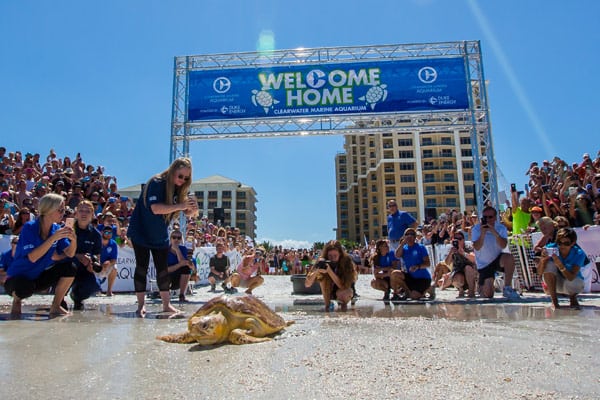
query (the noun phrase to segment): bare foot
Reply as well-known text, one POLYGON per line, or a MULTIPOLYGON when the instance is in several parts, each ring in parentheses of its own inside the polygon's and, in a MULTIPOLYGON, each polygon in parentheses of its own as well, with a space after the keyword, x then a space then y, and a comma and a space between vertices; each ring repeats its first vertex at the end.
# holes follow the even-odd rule
POLYGON ((12 306, 11 311, 11 316, 20 317, 22 312, 21 308, 21 304, 22 304, 21 300, 17 300, 13 298, 12 306))
POLYGON ((71 313, 69 311, 60 306, 57 308, 51 308, 49 312, 49 318, 53 318, 63 316, 68 315, 71 313))
POLYGON ((176 308, 171 304, 170 303, 167 305, 163 305, 163 312, 174 313, 180 313, 181 311, 176 308))
POLYGON ((144 306, 141 307, 136 310, 136 315, 140 318, 145 318, 146 314, 146 310, 144 306))

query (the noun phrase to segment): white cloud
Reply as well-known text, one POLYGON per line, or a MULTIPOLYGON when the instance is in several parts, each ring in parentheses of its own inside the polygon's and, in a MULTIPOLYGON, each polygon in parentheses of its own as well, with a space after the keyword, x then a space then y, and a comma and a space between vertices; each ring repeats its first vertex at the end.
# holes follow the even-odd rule
POLYGON ((278 240, 274 239, 266 238, 257 238, 256 243, 268 242, 275 246, 282 246, 283 248, 292 249, 312 248, 313 243, 307 241, 291 239, 278 240))

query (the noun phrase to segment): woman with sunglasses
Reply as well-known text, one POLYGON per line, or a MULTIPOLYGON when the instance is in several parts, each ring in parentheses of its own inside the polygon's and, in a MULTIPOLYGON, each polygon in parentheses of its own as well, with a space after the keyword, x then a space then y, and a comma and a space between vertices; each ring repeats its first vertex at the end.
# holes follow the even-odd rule
POLYGON ((390 280, 391 272, 400 266, 400 260, 396 258, 394 250, 391 250, 388 241, 385 239, 381 239, 376 242, 376 253, 372 256, 371 263, 375 269, 373 271, 374 277, 371 281, 371 287, 376 290, 384 291, 383 301, 390 300, 390 289, 394 289, 393 301, 400 300, 399 287, 393 288, 390 280))
POLYGON ((460 231, 453 234, 452 246, 447 256, 445 261, 447 265, 451 266, 450 278, 452 284, 458 291, 458 298, 464 297, 464 289, 467 288, 469 298, 475 298, 475 282, 476 272, 475 255, 472 248, 465 245, 465 235, 460 231))
POLYGON ((577 295, 583 291, 584 285, 584 278, 581 269, 587 262, 587 257, 584 251, 577 244, 577 234, 572 228, 561 228, 556 235, 556 243, 549 243, 542 251, 538 272, 542 276, 553 305, 556 309, 560 308, 557 293, 568 295, 570 300, 570 307, 576 309, 580 308, 577 298, 577 295))
POLYGON ((75 255, 77 242, 73 227, 59 225, 64 217, 65 207, 64 198, 56 194, 48 194, 40 199, 39 208, 39 219, 26 223, 21 232, 15 254, 15 258, 8 268, 5 289, 7 293, 13 297, 11 313, 15 316, 20 316, 22 299, 30 297, 33 293, 54 287, 54 296, 50 310, 50 317, 69 314, 61 305, 64 296, 72 284, 75 274, 75 269, 70 259, 75 255))
POLYGON ((13 235, 19 235, 23 227, 26 223, 30 221, 31 217, 31 214, 28 208, 24 207, 25 208, 21 208, 18 214, 13 227, 12 232, 13 235))
POLYGON ((100 284, 102 284, 105 278, 107 281, 107 287, 106 296, 113 296, 112 289, 116 280, 118 273, 116 265, 118 256, 118 249, 119 247, 117 243, 113 238, 114 230, 109 226, 105 226, 102 231, 102 249, 100 257, 101 267, 102 265, 102 271, 98 274, 100 279, 100 284))
POLYGON ((192 216, 198 213, 198 205, 196 201, 188 196, 192 175, 192 164, 190 158, 178 158, 164 171, 152 177, 144 186, 130 220, 128 233, 136 258, 136 268, 134 276, 134 285, 138 304, 137 313, 141 318, 146 315, 145 300, 149 262, 151 253, 156 271, 156 277, 162 303, 163 312, 175 313, 180 312, 170 302, 170 280, 168 270, 169 237, 168 230, 170 223, 179 217, 181 211, 188 216, 192 216))
POLYGON ((187 302, 185 295, 191 274, 194 268, 192 261, 188 259, 188 250, 186 246, 182 245, 182 231, 172 231, 170 238, 170 246, 168 256, 168 268, 171 284, 171 290, 175 290, 179 289, 179 302, 187 302))

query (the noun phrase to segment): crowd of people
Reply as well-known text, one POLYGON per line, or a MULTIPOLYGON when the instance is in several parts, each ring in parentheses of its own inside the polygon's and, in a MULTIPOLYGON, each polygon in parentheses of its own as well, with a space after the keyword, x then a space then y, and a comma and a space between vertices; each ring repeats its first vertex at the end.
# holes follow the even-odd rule
MULTIPOLYGON (((135 290, 138 295, 138 313, 143 316, 149 254, 157 264, 157 282, 166 313, 178 311, 170 304, 170 290, 179 289, 179 300, 184 301, 189 280, 194 278, 196 267, 191 255, 198 246, 215 247, 217 253, 210 260, 209 289, 215 292, 217 283, 227 292, 243 286, 248 294, 263 283, 262 275, 308 274, 307 283, 320 282, 327 306, 336 297, 342 309, 357 296, 352 284, 358 273, 373 274, 372 288, 384 292, 384 300, 435 299, 435 288, 456 287, 459 297, 494 296, 493 279, 498 271, 505 272, 503 295, 511 300, 519 296, 511 286, 515 265, 511 255, 503 252, 510 236, 541 232, 543 237, 534 247, 547 290, 555 307, 560 306, 555 293, 566 290, 570 296, 579 285, 571 282, 581 277, 581 266, 572 263, 574 257, 563 251, 559 238, 567 238, 575 254, 581 252, 569 227, 588 227, 599 224, 600 198, 600 151, 594 160, 586 152, 580 162, 568 163, 556 157, 551 161, 533 162, 526 172, 527 182, 521 192, 516 184, 511 185, 510 200, 496 208, 486 205, 483 212, 448 210, 437 217, 418 222, 410 213, 399 210, 395 199, 388 200, 388 237, 349 249, 344 248, 336 241, 328 242, 323 249, 286 249, 279 246, 258 247, 242 234, 238 228, 211 223, 206 215, 198 215, 197 203, 186 195, 191 181, 191 161, 179 158, 166 170, 150 178, 137 205, 118 191, 117 177, 106 174, 104 167, 84 163, 81 155, 60 157, 51 149, 44 159, 38 154, 11 152, 0 146, 0 197, 1 201, 0 234, 12 235, 11 248, 0 260, 0 283, 5 284, 7 268, 23 235, 43 248, 25 261, 34 264, 39 261, 40 272, 52 265, 64 265, 34 285, 12 280, 7 287, 19 300, 52 286, 56 295, 50 312, 59 314, 66 313, 65 293, 69 292, 75 309, 82 307, 84 300, 100 290, 98 278, 108 282, 106 294, 110 296, 116 275, 114 267, 119 246, 132 246, 136 256, 135 290), (436 266, 432 265, 424 245, 453 244, 446 259, 436 266), (243 255, 239 266, 231 266, 224 254, 233 250, 243 255), (184 229, 178 225, 180 210, 187 215, 184 229), (60 250, 61 258, 54 257, 49 249, 60 250), (346 269, 349 260, 354 267, 351 275, 346 269), (560 251, 547 250, 555 245, 560 251), (35 220, 37 232, 31 231, 35 220)), ((21 304, 13 303, 13 311, 18 312, 21 304)), ((576 298, 571 297, 571 306, 577 306, 576 298)))

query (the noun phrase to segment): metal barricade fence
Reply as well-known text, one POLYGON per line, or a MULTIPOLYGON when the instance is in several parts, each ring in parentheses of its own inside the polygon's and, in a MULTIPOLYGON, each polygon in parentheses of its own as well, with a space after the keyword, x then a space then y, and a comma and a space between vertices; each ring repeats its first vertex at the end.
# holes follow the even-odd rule
POLYGON ((529 291, 542 291, 542 281, 537 271, 533 249, 534 245, 531 235, 527 234, 512 236, 509 240, 508 247, 515 260, 515 277, 518 277, 521 287, 529 291))

